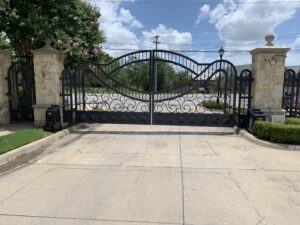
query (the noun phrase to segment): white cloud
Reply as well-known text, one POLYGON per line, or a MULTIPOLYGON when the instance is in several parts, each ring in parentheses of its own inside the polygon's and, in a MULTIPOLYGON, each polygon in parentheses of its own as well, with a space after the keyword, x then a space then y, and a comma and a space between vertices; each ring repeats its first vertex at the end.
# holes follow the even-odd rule
POLYGON ((277 3, 269 3, 259 4, 252 0, 223 0, 223 3, 217 5, 216 7, 209 11, 209 22, 215 25, 218 31, 220 38, 225 41, 249 41, 262 40, 265 35, 269 33, 273 33, 278 26, 292 18, 300 7, 300 3, 294 3, 290 4, 287 0, 283 0, 277 3), (247 4, 235 4, 237 3, 249 3, 247 4))
POLYGON ((158 27, 149 31, 143 31, 142 33, 143 37, 142 46, 143 47, 147 49, 152 48, 155 46, 153 42, 155 36, 158 35, 160 44, 159 45, 159 49, 170 50, 182 50, 191 49, 192 45, 192 37, 191 33, 187 32, 180 32, 175 29, 171 28, 168 27, 162 24, 159 24, 158 27))
POLYGON ((299 7, 300 9, 300 3, 292 4, 287 3, 290 0, 282 0, 281 3, 266 3, 262 4, 258 3, 247 4, 243 4, 233 7, 235 2, 250 2, 250 0, 236 0, 229 4, 220 4, 211 12, 210 17, 210 22, 215 24, 221 38, 226 41, 245 41, 262 40, 265 35, 269 33, 273 33, 276 27, 288 20, 291 19, 296 12, 299 7))
POLYGON ((206 4, 205 4, 200 8, 200 12, 195 23, 195 25, 199 25, 200 23, 208 18, 209 18, 210 8, 210 6, 206 4))
POLYGON ((132 15, 130 11, 123 8, 121 8, 120 11, 120 15, 118 19, 118 20, 123 22, 124 23, 130 24, 132 26, 137 28, 141 28, 144 26, 133 16, 132 15))
MULTIPOLYGON (((259 0, 223 0, 220 4, 209 10, 208 15, 205 19, 216 27, 219 37, 225 44, 225 49, 245 49, 249 50, 264 45, 264 36, 270 33, 274 33, 276 28, 293 17, 300 7, 300 3, 289 3, 289 0, 283 0, 277 3, 267 3, 265 0, 263 4, 259 3, 252 3, 259 0), (247 3, 245 4, 235 4, 237 3, 247 3)), ((245 54, 233 54, 227 53, 227 55, 235 58, 239 63, 250 62, 250 57, 245 54)), ((196 23, 199 19, 199 17, 204 18, 202 11, 201 12, 202 7, 198 16, 196 23)))
POLYGON ((295 40, 290 47, 293 48, 295 48, 300 46, 300 35, 297 35, 295 39, 295 40))
MULTIPOLYGON (((140 42, 136 35, 131 29, 139 29, 143 27, 143 24, 139 21, 132 15, 130 11, 120 7, 120 1, 114 2, 106 2, 102 0, 90 0, 91 3, 99 8, 101 13, 100 22, 100 27, 103 31, 105 35, 107 44, 104 44, 105 49, 138 49, 140 42)), ((122 54, 126 53, 126 51, 122 50, 117 51, 115 50, 104 50, 112 56, 118 56, 122 54)))

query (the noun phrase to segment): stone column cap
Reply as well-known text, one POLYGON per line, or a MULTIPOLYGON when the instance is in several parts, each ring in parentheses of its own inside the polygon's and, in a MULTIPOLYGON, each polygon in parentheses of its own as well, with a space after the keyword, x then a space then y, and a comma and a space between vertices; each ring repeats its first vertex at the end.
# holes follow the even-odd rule
POLYGON ((4 55, 11 56, 11 53, 5 50, 0 49, 0 54, 4 55))
POLYGON ((254 55, 260 53, 276 53, 285 54, 291 49, 289 48, 285 48, 273 46, 262 46, 264 47, 260 47, 255 49, 251 51, 250 50, 251 55, 254 55))
POLYGON ((45 42, 45 44, 42 48, 34 50, 32 50, 30 51, 34 54, 51 54, 64 55, 64 52, 58 50, 53 48, 51 45, 52 41, 51 39, 47 39, 43 42, 45 42))

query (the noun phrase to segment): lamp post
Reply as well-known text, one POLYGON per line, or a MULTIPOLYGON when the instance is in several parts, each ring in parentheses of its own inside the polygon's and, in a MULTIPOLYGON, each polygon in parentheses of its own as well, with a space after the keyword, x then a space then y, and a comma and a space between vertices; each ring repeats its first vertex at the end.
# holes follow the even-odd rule
POLYGON ((220 59, 221 61, 225 53, 225 50, 221 47, 219 51, 219 52, 220 59))
MULTIPOLYGON (((220 64, 220 70, 222 66, 222 61, 225 51, 222 47, 221 47, 219 51, 220 61, 221 59, 220 64)), ((219 72, 218 81, 218 92, 217 99, 217 103, 219 103, 220 95, 220 81, 221 75, 219 72)))

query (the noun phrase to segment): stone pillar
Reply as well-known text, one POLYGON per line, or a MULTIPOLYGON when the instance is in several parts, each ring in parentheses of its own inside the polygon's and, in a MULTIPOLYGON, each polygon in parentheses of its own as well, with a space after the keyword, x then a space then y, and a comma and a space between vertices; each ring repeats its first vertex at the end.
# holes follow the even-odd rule
POLYGON ((267 115, 267 119, 276 122, 285 122, 285 110, 282 109, 283 86, 284 80, 285 62, 286 54, 291 49, 287 48, 283 48, 274 46, 272 42, 274 41, 275 37, 274 35, 267 35, 265 39, 267 42, 266 46, 259 48, 257 48, 251 51, 252 59, 252 69, 254 80, 252 87, 252 92, 253 96, 252 103, 252 108, 258 108, 267 115))
POLYGON ((8 82, 6 79, 10 65, 11 65, 11 57, 9 53, 5 51, 1 50, 0 51, 0 125, 6 125, 10 124, 10 120, 9 103, 9 96, 7 95, 8 91, 8 82))
POLYGON ((62 83, 60 78, 64 67, 64 56, 63 52, 57 50, 51 47, 51 43, 50 39, 45 41, 46 44, 43 48, 32 51, 34 58, 35 83, 36 99, 36 105, 33 106, 34 110, 35 126, 40 127, 45 126, 45 113, 46 109, 52 105, 58 105, 62 108, 62 96, 61 98, 62 83))

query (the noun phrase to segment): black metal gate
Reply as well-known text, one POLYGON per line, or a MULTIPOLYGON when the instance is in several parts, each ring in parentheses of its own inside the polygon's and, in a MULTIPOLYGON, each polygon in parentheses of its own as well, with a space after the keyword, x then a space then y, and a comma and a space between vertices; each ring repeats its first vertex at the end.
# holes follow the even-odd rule
POLYGON ((300 72, 296 73, 293 69, 289 69, 285 71, 284 77, 283 98, 283 105, 282 107, 286 110, 287 114, 287 116, 292 117, 300 117, 300 72))
POLYGON ((29 64, 24 61, 20 61, 11 65, 8 72, 8 92, 9 98, 10 116, 11 122, 34 122, 34 117, 33 106, 35 103, 35 91, 34 74, 34 70, 33 65, 29 64))
MULTIPOLYGON (((94 62, 85 62, 72 70, 65 70, 62 75, 63 85, 64 111, 65 122, 81 122, 118 123, 188 125, 221 126, 233 126, 247 115, 243 112, 248 110, 248 100, 250 95, 248 77, 244 76, 239 79, 235 66, 227 60, 218 60, 207 64, 199 63, 181 54, 175 52, 159 50, 147 50, 130 53, 118 58, 107 64, 98 64, 94 62), (244 77, 246 81, 242 82, 244 77)), ((251 71, 247 71, 247 75, 251 75, 251 71)))

